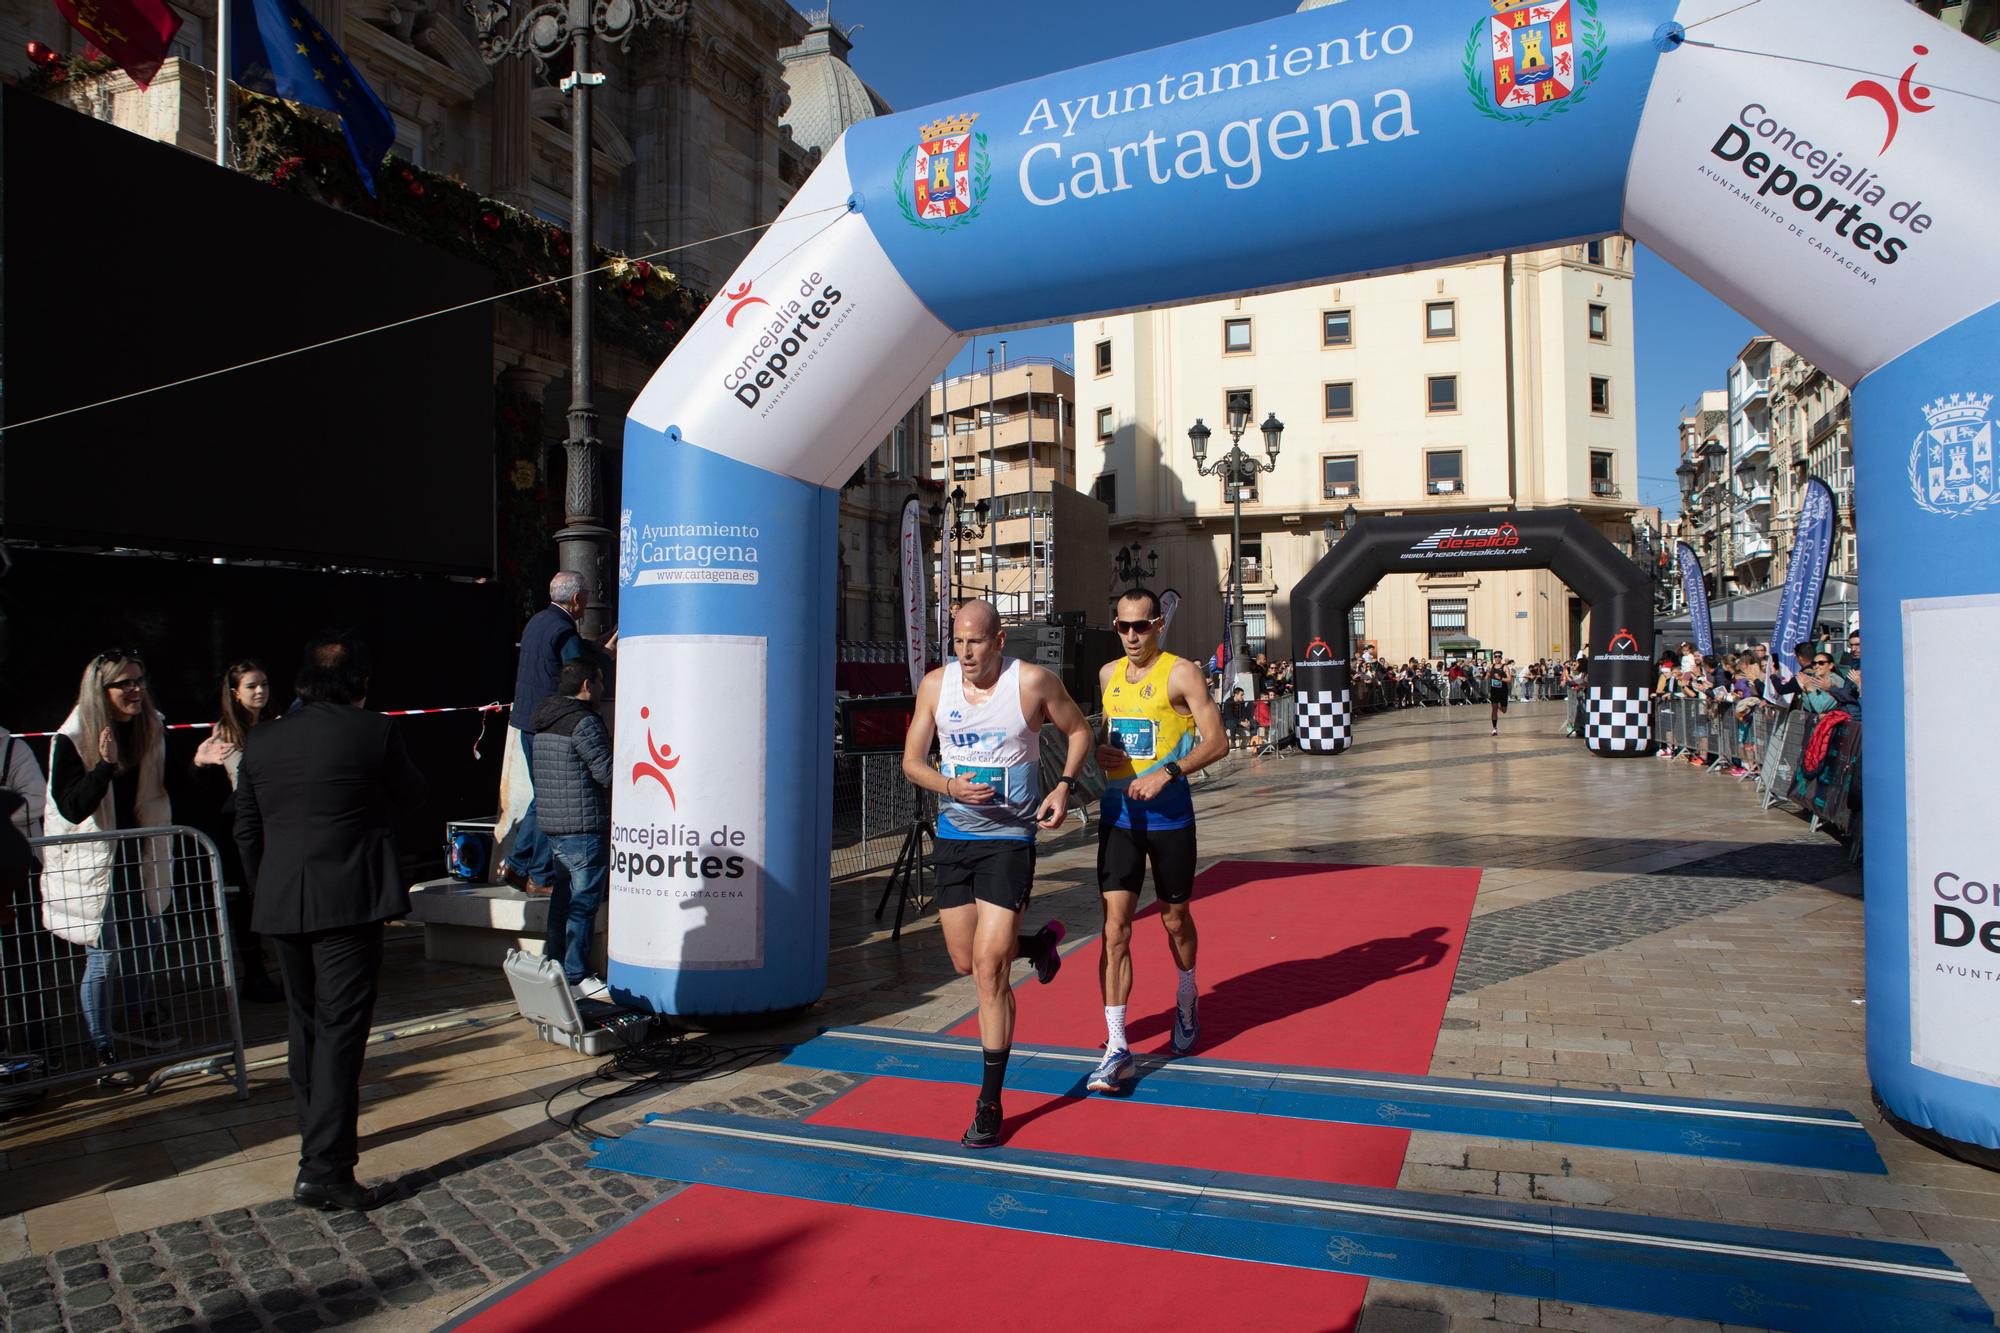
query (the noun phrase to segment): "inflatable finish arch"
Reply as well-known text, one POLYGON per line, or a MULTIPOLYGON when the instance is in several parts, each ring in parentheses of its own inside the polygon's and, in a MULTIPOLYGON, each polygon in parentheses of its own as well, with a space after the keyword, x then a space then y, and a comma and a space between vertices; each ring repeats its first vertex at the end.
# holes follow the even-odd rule
POLYGON ((1592 753, 1615 758, 1651 754, 1651 689, 1654 662, 1651 587, 1645 574, 1574 510, 1553 509, 1522 512, 1435 513, 1361 519, 1294 588, 1291 602, 1297 622, 1295 660, 1299 745, 1307 753, 1341 753, 1352 744, 1349 610, 1386 574, 1548 568, 1590 606, 1590 676, 1585 715, 1585 740, 1592 753))
POLYGON ((1895 0, 1426 0, 1353 0, 862 124, 846 133, 641 395, 627 420, 610 981, 622 996, 670 1012, 752 1011, 804 1005, 822 992, 826 967, 836 489, 972 332, 1421 267, 1623 231, 1633 235, 1854 389, 1864 610, 1869 630, 1866 795, 1869 1060, 1875 1086, 1895 1114, 1963 1142, 2000 1146, 2000 930, 1989 839, 2000 783, 1978 727, 1963 725, 1962 663, 2000 657, 2000 499, 1993 451, 2000 260, 1990 233, 2000 188, 1978 155, 2000 139, 2000 57, 1895 0))

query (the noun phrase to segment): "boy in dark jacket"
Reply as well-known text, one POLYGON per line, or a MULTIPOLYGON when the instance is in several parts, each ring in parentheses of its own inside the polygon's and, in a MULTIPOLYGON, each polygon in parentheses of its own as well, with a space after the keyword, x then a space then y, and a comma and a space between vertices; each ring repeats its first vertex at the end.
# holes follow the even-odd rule
POLYGON ((591 705, 604 689, 598 665, 584 657, 562 665, 557 693, 540 703, 533 716, 531 761, 539 826, 553 852, 557 880, 549 902, 544 956, 558 962, 577 1000, 603 1000, 610 995, 606 983, 588 972, 596 914, 606 892, 609 864, 609 827, 612 748, 608 732, 591 705))

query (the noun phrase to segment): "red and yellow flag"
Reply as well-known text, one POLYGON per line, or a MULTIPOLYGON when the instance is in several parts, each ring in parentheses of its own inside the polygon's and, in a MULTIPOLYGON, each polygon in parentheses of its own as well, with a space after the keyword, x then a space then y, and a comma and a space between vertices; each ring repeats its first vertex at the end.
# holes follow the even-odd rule
POLYGON ((125 70, 142 89, 148 86, 169 53, 171 41, 183 21, 163 0, 54 0, 57 9, 71 26, 125 70))

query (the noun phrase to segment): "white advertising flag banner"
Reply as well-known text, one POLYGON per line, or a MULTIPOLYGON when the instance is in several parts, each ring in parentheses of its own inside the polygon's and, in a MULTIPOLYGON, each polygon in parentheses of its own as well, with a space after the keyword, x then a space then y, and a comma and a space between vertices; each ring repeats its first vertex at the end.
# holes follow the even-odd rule
POLYGON ((2000 795, 1992 764, 1990 729, 1967 725, 1962 663, 2000 661, 2000 594, 1904 601, 1903 605, 1910 927, 1912 1063, 1960 1079, 2000 1087, 2000 873, 1991 852, 1990 823, 2000 795))
POLYGON ((913 694, 919 687, 926 670, 926 629, 927 609, 924 584, 923 553, 920 543, 918 499, 912 496, 904 506, 901 535, 903 626, 907 662, 913 694))
POLYGON ((619 692, 613 771, 614 804, 609 885, 611 910, 610 953, 617 962, 641 967, 681 969, 755 967, 763 963, 765 736, 766 641, 760 637, 660 635, 620 639, 620 681, 633 683, 619 692), (718 708, 714 694, 698 683, 724 681, 739 706, 718 708))

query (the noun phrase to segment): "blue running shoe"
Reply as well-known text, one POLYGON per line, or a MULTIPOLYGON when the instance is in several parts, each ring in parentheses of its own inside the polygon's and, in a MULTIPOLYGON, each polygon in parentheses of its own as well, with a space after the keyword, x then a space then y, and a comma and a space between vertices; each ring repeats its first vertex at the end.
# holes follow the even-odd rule
POLYGON ((1199 1037, 1198 996, 1191 995, 1186 1001, 1176 1005, 1171 1036, 1171 1049, 1176 1056, 1185 1056, 1193 1049, 1199 1037))
POLYGON ((1128 1091, 1136 1073, 1136 1066, 1129 1049, 1109 1050, 1087 1081, 1087 1090, 1094 1093, 1122 1094, 1128 1091))

